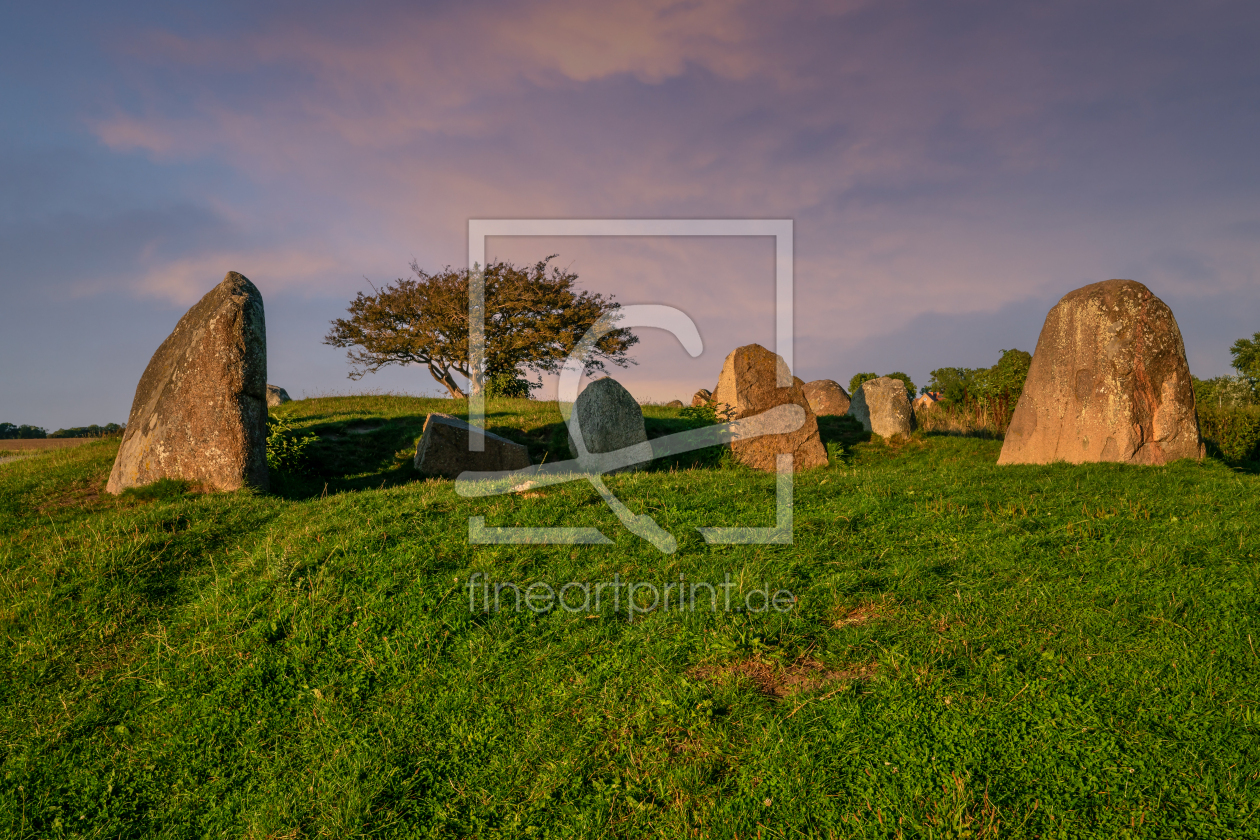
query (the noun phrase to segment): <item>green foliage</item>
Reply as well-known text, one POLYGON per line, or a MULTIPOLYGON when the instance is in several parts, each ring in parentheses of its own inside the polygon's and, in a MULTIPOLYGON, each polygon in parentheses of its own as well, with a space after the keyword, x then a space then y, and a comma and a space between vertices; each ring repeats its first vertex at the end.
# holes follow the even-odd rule
POLYGON ((1203 380, 1191 376, 1197 405, 1210 405, 1220 408, 1237 407, 1255 405, 1259 402, 1255 384, 1245 376, 1220 376, 1207 380, 1203 380))
POLYGON ((100 437, 122 433, 126 427, 115 423, 109 423, 104 426, 94 425, 83 427, 75 427, 67 429, 59 429, 47 436, 51 438, 77 438, 100 437))
POLYGON ((1009 421, 1024 387, 1032 359, 1031 354, 1017 349, 1001 350, 1000 360, 993 367, 977 369, 950 367, 931 370, 931 380, 924 390, 939 393, 944 406, 989 413, 996 418, 1000 426, 1004 427, 1009 421))
POLYGON ((0 439, 40 439, 48 437, 47 432, 43 428, 24 424, 22 425, 16 425, 8 423, 0 423, 0 439))
POLYGON ((484 383, 487 397, 497 397, 513 399, 523 399, 530 398, 533 391, 541 387, 541 382, 533 382, 513 371, 501 371, 487 374, 484 383))
MULTIPOLYGON (((833 464, 794 476, 793 544, 708 546, 696 526, 773 525, 776 478, 731 465, 608 476, 605 483, 634 513, 648 513, 680 540, 668 558, 624 531, 587 482, 545 487, 512 497, 462 498, 447 480, 382 482, 391 453, 432 410, 458 413, 460 401, 358 397, 307 400, 285 417, 299 433, 339 431, 345 460, 304 498, 244 493, 174 494, 142 505, 97 493, 119 448, 116 440, 42 454, 0 468, 0 576, 7 604, 0 616, 0 682, 5 769, 0 775, 0 834, 16 837, 710 836, 977 837, 1253 837, 1260 782, 1251 768, 1260 747, 1255 642, 1260 641, 1260 529, 1254 515, 1260 475, 1209 461, 1156 468, 1115 464, 995 466, 1000 441, 939 437, 840 446, 819 419, 833 464), (735 605, 761 580, 796 596, 790 613, 715 612, 656 609, 629 622, 607 602, 587 612, 482 612, 467 583, 476 572, 496 581, 730 581, 735 605), (495 526, 597 526, 613 545, 469 545, 469 515, 495 526)), ((537 463, 561 416, 551 402, 494 400, 487 411, 494 429, 527 441, 537 463)), ((675 411, 645 406, 651 436, 683 426, 675 411)))
POLYGON ((1260 383, 1260 332, 1256 332, 1251 339, 1238 339, 1231 347, 1232 365, 1243 376, 1249 379, 1253 384, 1260 383))
POLYGON ((879 378, 878 375, 872 372, 856 373, 849 381, 849 391, 850 395, 854 395, 864 382, 879 378))
POLYGON ((1235 463, 1260 461, 1260 406, 1229 404, 1218 405, 1211 400, 1204 401, 1196 400, 1201 435, 1212 451, 1228 462, 1235 463))
POLYGON ((307 471, 310 465, 311 447, 319 440, 314 434, 297 434, 288 418, 280 416, 268 416, 267 459, 269 470, 291 473, 302 473, 307 471))
POLYGON ((733 418, 733 409, 728 406, 719 407, 716 402, 710 401, 699 406, 686 406, 679 410, 679 416, 688 420, 693 421, 698 425, 712 425, 730 422, 733 418))

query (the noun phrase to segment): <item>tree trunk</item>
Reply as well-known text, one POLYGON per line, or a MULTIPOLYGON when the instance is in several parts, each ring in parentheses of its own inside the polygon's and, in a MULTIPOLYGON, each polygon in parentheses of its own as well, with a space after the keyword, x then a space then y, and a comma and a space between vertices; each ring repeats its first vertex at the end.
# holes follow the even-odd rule
POLYGON ((449 370, 445 368, 438 368, 430 363, 429 369, 432 376, 447 388, 449 394, 452 399, 463 399, 467 396, 458 385, 455 381, 449 370))

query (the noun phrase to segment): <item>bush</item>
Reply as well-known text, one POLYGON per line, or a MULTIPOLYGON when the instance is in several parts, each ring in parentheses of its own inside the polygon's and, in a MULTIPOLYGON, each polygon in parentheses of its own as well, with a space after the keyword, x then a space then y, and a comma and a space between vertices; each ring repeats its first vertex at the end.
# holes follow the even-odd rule
POLYGON ((1201 434, 1213 454, 1229 462, 1260 461, 1260 406, 1221 406, 1209 402, 1198 404, 1197 409, 1201 434))
POLYGON ((514 371, 505 371, 492 374, 486 377, 484 381, 486 397, 521 398, 531 398, 533 390, 541 387, 542 382, 531 382, 514 371))
POLYGON ((289 421, 282 417, 268 417, 267 457, 268 469, 282 472, 299 473, 307 471, 310 460, 309 447, 318 440, 314 434, 297 435, 289 421))
POLYGON ((862 372, 854 375, 849 382, 849 395, 854 395, 864 382, 878 378, 878 375, 872 372, 862 372))
POLYGON ((1191 376, 1197 405, 1210 405, 1218 408, 1257 405, 1257 396, 1251 380, 1243 376, 1220 376, 1207 380, 1203 380, 1191 376))

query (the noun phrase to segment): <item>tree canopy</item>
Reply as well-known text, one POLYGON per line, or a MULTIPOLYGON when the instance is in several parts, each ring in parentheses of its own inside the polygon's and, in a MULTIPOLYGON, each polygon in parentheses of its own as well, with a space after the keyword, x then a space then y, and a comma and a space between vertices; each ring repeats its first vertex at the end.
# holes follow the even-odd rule
POLYGON ((1243 376, 1255 383, 1260 382, 1260 332, 1256 332, 1252 339, 1240 338, 1231 346, 1232 366, 1243 376))
MULTIPOLYGON (((448 267, 435 275, 425 272, 413 261, 414 277, 401 278, 370 295, 359 292, 348 308, 349 318, 334 320, 324 343, 348 349, 352 380, 391 364, 423 364, 455 399, 466 395, 453 376, 457 373, 472 382, 469 366, 469 291, 471 271, 448 267)), ((522 269, 500 260, 485 267, 485 368, 481 372, 492 391, 507 396, 523 396, 536 386, 523 378, 525 374, 557 371, 574 347, 599 318, 621 307, 613 298, 576 289, 577 275, 548 264, 554 256, 522 269)), ((588 369, 604 371, 609 363, 622 367, 634 362, 626 353, 639 339, 628 330, 615 330, 602 337, 586 360, 588 369)))

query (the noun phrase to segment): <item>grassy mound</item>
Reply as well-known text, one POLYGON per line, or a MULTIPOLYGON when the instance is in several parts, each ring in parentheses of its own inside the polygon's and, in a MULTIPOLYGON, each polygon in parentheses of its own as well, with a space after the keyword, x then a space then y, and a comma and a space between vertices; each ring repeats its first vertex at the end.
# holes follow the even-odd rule
MULTIPOLYGON (((0 465, 0 578, 4 586, 0 666, 0 830, 10 836, 693 836, 1254 836, 1260 805, 1258 478, 1211 460, 1152 469, 1117 465, 996 467, 1000 441, 928 433, 894 446, 863 440, 845 420, 822 423, 832 466, 796 476, 794 545, 708 546, 696 527, 774 524, 775 477, 749 472, 710 450, 605 481, 632 512, 650 515, 680 541, 672 556, 627 533, 587 482, 504 497, 460 499, 450 482, 418 479, 408 464, 426 412, 463 413, 462 403, 388 396, 300 400, 279 408, 297 432, 318 436, 307 473, 275 476, 275 493, 207 494, 177 482, 115 498, 102 492, 118 443, 109 439, 0 465), (467 585, 472 574, 496 583, 731 581, 729 611, 702 590, 696 605, 629 612, 625 603, 484 612, 484 590, 467 585), (611 546, 469 546, 469 516, 495 526, 599 527, 611 546), (763 610, 754 590, 780 593, 787 611, 763 610)), ((490 430, 528 445, 534 462, 568 457, 555 404, 494 400, 487 413, 490 430)), ((693 423, 669 408, 646 409, 653 437, 693 423)))

